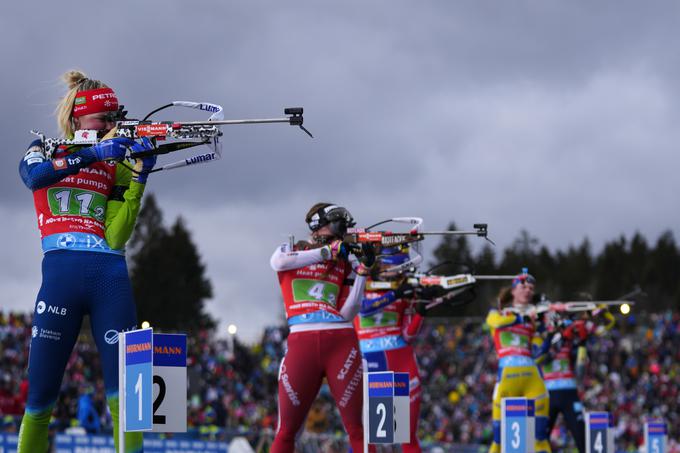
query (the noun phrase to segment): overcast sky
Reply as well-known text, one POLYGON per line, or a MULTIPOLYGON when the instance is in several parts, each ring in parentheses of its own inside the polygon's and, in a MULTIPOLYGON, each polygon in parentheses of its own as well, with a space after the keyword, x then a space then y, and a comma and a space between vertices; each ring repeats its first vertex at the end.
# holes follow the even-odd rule
MULTIPOLYGON (((35 128, 57 134, 53 110, 65 89, 59 78, 64 71, 76 67, 113 87, 134 118, 172 100, 210 101, 224 105, 226 118, 279 117, 286 106, 304 106, 306 126, 315 134, 314 140, 286 125, 240 126, 225 128, 223 161, 151 175, 147 190, 155 192, 168 223, 179 215, 185 219, 207 267, 215 292, 208 309, 225 324, 236 323, 241 337, 251 342, 265 325, 276 322, 281 314, 278 283, 268 264, 271 253, 290 234, 305 235, 304 214, 313 203, 327 200, 346 206, 363 226, 393 216, 421 216, 429 228, 442 230, 451 219, 467 229, 475 222, 487 222, 500 252, 525 228, 554 250, 590 238, 596 250, 607 240, 639 230, 653 242, 667 228, 679 234, 680 111, 678 102, 680 69, 678 18, 680 5, 675 2, 497 1, 366 1, 322 2, 167 0, 92 2, 65 0, 57 2, 13 2, 5 4, 0 18, 1 102, 0 123, 5 141, 0 182, 0 212, 3 236, 2 308, 32 311, 40 281, 40 244, 31 194, 20 181, 16 168, 35 128)), ((176 119, 170 111, 157 119, 176 119)))

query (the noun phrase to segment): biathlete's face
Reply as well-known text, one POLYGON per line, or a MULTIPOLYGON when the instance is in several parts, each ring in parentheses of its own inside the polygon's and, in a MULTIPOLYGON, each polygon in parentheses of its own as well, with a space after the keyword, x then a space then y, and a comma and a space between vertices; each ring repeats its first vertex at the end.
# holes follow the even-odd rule
POLYGON ((96 130, 102 132, 109 132, 115 125, 115 121, 112 121, 111 116, 105 112, 101 112, 99 113, 95 113, 84 115, 74 119, 76 130, 96 130))
POLYGON ((320 243, 330 242, 334 236, 331 230, 330 223, 321 227, 311 233, 311 237, 313 242, 320 243))
POLYGON ((513 306, 519 306, 523 307, 529 304, 533 300, 534 292, 534 284, 524 280, 516 285, 512 290, 513 302, 513 306))

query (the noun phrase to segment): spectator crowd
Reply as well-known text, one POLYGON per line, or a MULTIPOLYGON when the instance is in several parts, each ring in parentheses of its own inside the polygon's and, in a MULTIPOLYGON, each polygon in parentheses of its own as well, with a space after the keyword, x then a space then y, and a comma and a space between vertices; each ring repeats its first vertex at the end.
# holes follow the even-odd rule
MULTIPOLYGON (((617 450, 637 451, 643 440, 643 420, 647 417, 663 418, 668 423, 671 451, 680 451, 676 441, 680 435, 680 312, 668 312, 660 314, 620 316, 616 326, 607 336, 591 339, 588 344, 589 361, 581 389, 586 410, 605 410, 614 413, 617 450)), ((253 445, 265 448, 277 423, 277 377, 280 360, 285 351, 287 330, 284 326, 266 328, 260 341, 253 345, 243 345, 236 337, 214 340, 213 332, 203 331, 189 337, 188 358, 188 424, 191 435, 205 439, 227 440, 236 435, 246 436, 253 445)), ((481 319, 428 319, 415 345, 424 390, 421 410, 420 435, 424 446, 455 444, 489 445, 491 438, 491 398, 496 377, 497 363, 492 341, 481 319)), ((92 434, 111 432, 111 418, 107 410, 98 352, 85 327, 67 367, 51 426, 55 432, 79 425, 92 434)), ((23 412, 28 386, 25 372, 31 335, 31 315, 0 312, 0 412, 3 432, 16 432, 23 412)), ((306 431, 312 435, 318 434, 343 447, 342 425, 328 389, 324 386, 307 419, 306 431)), ((569 448, 570 440, 559 422, 551 434, 554 445, 569 448)))

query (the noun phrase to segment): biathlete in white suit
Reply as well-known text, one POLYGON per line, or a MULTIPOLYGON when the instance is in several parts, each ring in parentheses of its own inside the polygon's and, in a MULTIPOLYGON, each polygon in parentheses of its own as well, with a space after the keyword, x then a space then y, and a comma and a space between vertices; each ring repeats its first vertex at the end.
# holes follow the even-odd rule
POLYGON ((277 273, 284 301, 286 316, 290 331, 287 341, 288 348, 280 366, 278 391, 279 419, 278 426, 271 452, 276 453, 294 451, 296 437, 319 390, 325 377, 338 408, 352 448, 356 452, 363 452, 362 400, 363 376, 362 358, 357 337, 351 322, 360 309, 367 275, 376 258, 371 247, 364 247, 355 270, 351 267, 349 246, 342 241, 348 227, 354 226, 354 221, 347 209, 328 203, 316 203, 305 217, 311 232, 310 242, 300 242, 294 246, 284 244, 277 248, 270 260, 271 266, 277 273))

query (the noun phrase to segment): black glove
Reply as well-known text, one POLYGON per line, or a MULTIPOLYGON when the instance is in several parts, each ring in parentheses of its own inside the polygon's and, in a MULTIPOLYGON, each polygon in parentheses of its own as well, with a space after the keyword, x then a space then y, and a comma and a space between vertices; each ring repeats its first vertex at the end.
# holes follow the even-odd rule
POLYGON ((398 288, 394 290, 395 299, 399 300, 400 299, 413 297, 415 293, 414 287, 407 282, 405 280, 398 288))
POLYGON ((417 286, 415 289, 415 294, 418 299, 423 300, 429 301, 441 295, 441 291, 437 287, 427 286, 417 286))
POLYGON ((375 264, 376 258, 375 250, 373 245, 369 243, 363 243, 361 246, 361 253, 357 257, 360 263, 361 263, 367 268, 371 268, 375 264))
POLYGON ((414 310, 415 308, 416 313, 423 317, 425 317, 427 313, 427 303, 422 301, 419 301, 414 304, 415 305, 414 310))

